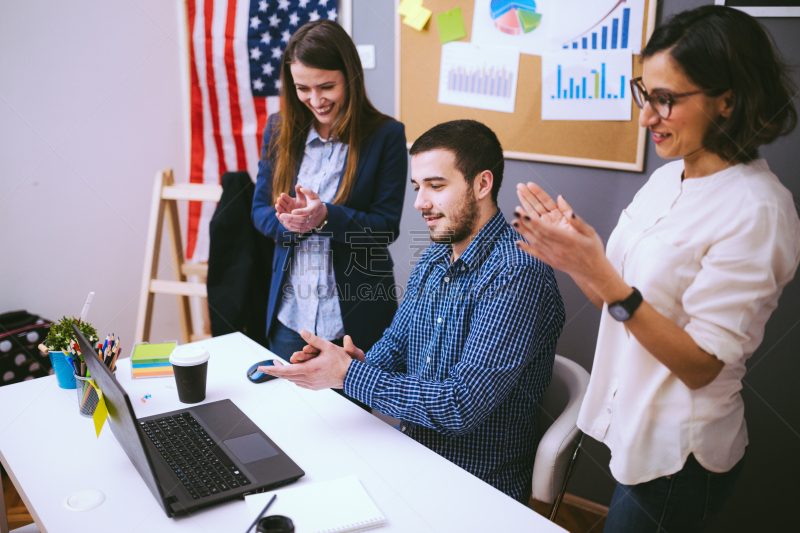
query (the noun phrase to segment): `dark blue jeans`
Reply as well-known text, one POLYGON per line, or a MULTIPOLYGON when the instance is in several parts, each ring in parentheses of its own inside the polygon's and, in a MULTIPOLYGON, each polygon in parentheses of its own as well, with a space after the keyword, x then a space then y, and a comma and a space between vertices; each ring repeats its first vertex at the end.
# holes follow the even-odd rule
MULTIPOLYGON (((268 341, 270 351, 288 361, 294 352, 301 351, 307 344, 298 333, 287 327, 277 319, 275 319, 270 330, 268 341)), ((341 341, 334 341, 334 343, 341 343, 341 341)))
POLYGON ((708 471, 699 464, 691 453, 682 470, 673 475, 661 477, 651 481, 631 486, 617 483, 603 533, 687 533, 702 532, 716 520, 730 496, 744 464, 744 456, 729 472, 717 473, 708 471))
MULTIPOLYGON (((269 346, 269 350, 284 359, 288 361, 294 352, 301 351, 307 343, 303 339, 300 334, 287 327, 276 318, 271 326, 268 340, 269 346)), ((371 408, 359 401, 348 396, 340 389, 331 389, 335 392, 346 398, 367 411, 371 413, 371 408)), ((332 343, 341 347, 343 344, 343 339, 335 339, 332 343)))

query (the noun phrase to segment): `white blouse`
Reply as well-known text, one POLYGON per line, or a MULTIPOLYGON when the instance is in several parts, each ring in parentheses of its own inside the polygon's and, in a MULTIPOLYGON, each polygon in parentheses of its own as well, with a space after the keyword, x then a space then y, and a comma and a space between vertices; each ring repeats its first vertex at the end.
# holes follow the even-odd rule
POLYGON ((577 422, 581 430, 611 448, 610 468, 616 480, 629 486, 678 472, 691 452, 706 470, 726 473, 743 457, 748 440, 740 391, 746 362, 762 341, 766 322, 777 305, 782 289, 793 277, 800 261, 800 224, 791 193, 778 181, 763 159, 749 164, 740 164, 707 177, 682 180, 683 160, 668 164, 656 171, 623 213, 607 244, 607 256, 626 283, 639 289, 647 303, 686 331, 700 347, 726 364, 713 383, 693 391, 650 354, 621 323, 614 320, 604 306, 589 387, 577 422))

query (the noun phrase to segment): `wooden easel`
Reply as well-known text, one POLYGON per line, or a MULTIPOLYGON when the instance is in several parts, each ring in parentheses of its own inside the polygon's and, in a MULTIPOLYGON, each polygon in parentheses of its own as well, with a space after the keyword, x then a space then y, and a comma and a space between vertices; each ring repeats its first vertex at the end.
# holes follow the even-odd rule
POLYGON ((178 296, 179 310, 183 344, 208 337, 202 333, 194 334, 189 296, 207 297, 206 287, 204 283, 187 282, 187 275, 206 277, 208 270, 207 264, 186 263, 183 250, 177 206, 177 200, 208 201, 218 202, 222 193, 222 187, 218 185, 184 184, 175 185, 173 169, 157 172, 153 191, 138 311, 134 342, 149 342, 155 294, 170 294, 178 296), (174 281, 157 279, 160 250, 165 214, 173 262, 174 281))

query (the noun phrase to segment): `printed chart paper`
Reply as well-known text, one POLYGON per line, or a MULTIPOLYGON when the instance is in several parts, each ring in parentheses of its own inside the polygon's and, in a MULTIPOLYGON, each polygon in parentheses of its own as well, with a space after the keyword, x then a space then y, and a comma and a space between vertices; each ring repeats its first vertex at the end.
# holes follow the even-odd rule
POLYGON ((551 36, 555 49, 582 50, 628 50, 637 55, 641 52, 644 13, 644 0, 563 0, 553 5, 551 11, 552 27, 551 36))
POLYGON ((550 33, 554 20, 552 14, 555 0, 475 0, 471 38, 472 43, 480 45, 505 46, 517 48, 521 53, 539 55, 551 49, 556 45, 551 42, 550 33))
POLYGON ((519 64, 519 51, 513 48, 490 46, 479 46, 471 43, 451 42, 442 46, 438 103, 511 113, 514 111, 519 64))
POLYGON ((641 41, 644 22, 644 0, 475 0, 471 43, 485 45, 512 46, 526 54, 541 55, 549 51, 590 49, 601 50, 618 50, 625 49, 637 54, 641 52, 641 41))
POLYGON ((631 121, 631 107, 630 82, 632 71, 632 53, 628 50, 604 51, 576 50, 565 50, 548 54, 542 56, 542 120, 612 120, 631 121))

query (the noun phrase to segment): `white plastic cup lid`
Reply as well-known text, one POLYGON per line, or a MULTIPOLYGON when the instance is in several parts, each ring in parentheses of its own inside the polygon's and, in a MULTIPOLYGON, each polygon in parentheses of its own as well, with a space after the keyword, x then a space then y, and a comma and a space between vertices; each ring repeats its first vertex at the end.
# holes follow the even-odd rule
POLYGON ((207 349, 202 346, 190 344, 187 345, 176 347, 171 354, 169 360, 171 364, 179 366, 194 366, 199 365, 209 360, 210 355, 207 349))

